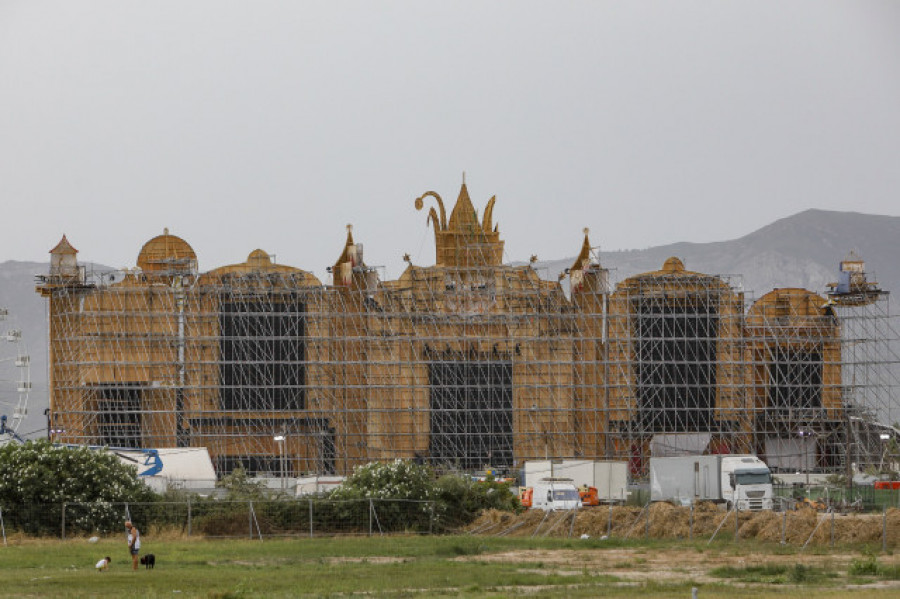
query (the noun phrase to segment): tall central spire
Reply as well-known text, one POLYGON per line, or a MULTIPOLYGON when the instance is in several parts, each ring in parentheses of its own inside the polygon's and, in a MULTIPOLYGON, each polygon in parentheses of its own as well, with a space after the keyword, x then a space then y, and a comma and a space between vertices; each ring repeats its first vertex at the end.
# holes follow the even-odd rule
POLYGON ((503 247, 504 243, 500 238, 497 227, 491 225, 493 208, 496 198, 492 197, 485 208, 484 221, 480 222, 467 190, 463 173, 463 182, 455 205, 448 222, 442 198, 436 192, 430 191, 416 199, 415 206, 420 211, 424 206, 424 198, 430 196, 435 198, 439 209, 439 214, 434 207, 430 208, 427 223, 434 225, 435 231, 436 261, 438 266, 461 267, 493 266, 502 264, 503 247))

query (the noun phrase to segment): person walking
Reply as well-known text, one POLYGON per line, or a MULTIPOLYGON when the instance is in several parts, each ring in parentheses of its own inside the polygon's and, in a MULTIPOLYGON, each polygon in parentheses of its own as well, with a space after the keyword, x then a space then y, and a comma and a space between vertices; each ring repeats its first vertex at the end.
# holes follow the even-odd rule
POLYGON ((133 570, 137 572, 139 559, 140 541, 140 534, 138 529, 134 526, 130 520, 125 522, 125 527, 127 531, 127 538, 129 551, 133 562, 133 570))

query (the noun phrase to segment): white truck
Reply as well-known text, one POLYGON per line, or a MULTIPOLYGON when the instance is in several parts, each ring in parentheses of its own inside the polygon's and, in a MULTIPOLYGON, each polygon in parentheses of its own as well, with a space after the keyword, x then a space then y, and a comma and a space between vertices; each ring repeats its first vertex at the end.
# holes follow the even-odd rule
POLYGON ((572 479, 556 477, 547 477, 540 480, 532 486, 520 489, 520 500, 523 506, 527 508, 540 509, 545 511, 560 510, 571 510, 581 508, 582 504, 581 498, 572 479))
POLYGON ((569 460, 535 460, 524 463, 524 486, 531 486, 542 478, 552 477, 569 478, 579 490, 592 487, 597 490, 596 499, 600 503, 625 503, 628 493, 628 463, 623 461, 569 460))
POLYGON ((739 510, 746 511, 771 510, 773 506, 773 491, 771 473, 767 465, 755 455, 712 455, 650 458, 650 477, 651 501, 669 501, 684 504, 703 500, 726 504, 729 509, 736 505, 739 510))

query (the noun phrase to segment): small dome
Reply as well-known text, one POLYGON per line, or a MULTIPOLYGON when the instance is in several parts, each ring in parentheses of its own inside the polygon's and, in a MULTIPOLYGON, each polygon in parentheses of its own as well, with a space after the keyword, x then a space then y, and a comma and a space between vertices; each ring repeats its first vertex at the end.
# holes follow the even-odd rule
POLYGON ((137 266, 145 273, 162 273, 194 270, 196 263, 196 254, 189 244, 179 237, 169 234, 167 228, 162 235, 157 236, 145 243, 140 252, 137 261, 137 266))
POLYGON ((268 266, 272 263, 270 255, 262 249, 256 249, 248 255, 247 264, 259 268, 268 266))
POLYGON ((678 272, 684 272, 685 268, 683 262, 678 258, 673 256, 668 258, 664 263, 662 269, 663 272, 673 273, 678 272))

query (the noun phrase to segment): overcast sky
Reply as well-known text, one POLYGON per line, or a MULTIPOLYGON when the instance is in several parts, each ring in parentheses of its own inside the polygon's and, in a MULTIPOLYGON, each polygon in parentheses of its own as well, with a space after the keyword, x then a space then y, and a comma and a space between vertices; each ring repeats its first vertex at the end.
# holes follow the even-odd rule
POLYGON ((256 247, 322 277, 340 253, 348 222, 370 265, 385 265, 390 279, 400 274, 405 251, 418 264, 434 263, 433 234, 413 200, 428 189, 442 194, 449 212, 458 193, 463 170, 478 213, 492 195, 508 261, 576 255, 584 226, 603 250, 639 248, 679 241, 729 240, 809 207, 900 216, 900 2, 600 2, 512 2, 88 1, 0 0, 0 196, 3 208, 0 260, 48 260, 47 252, 65 232, 83 260, 132 267, 143 242, 167 228, 193 245, 203 270, 241 261, 256 247))

